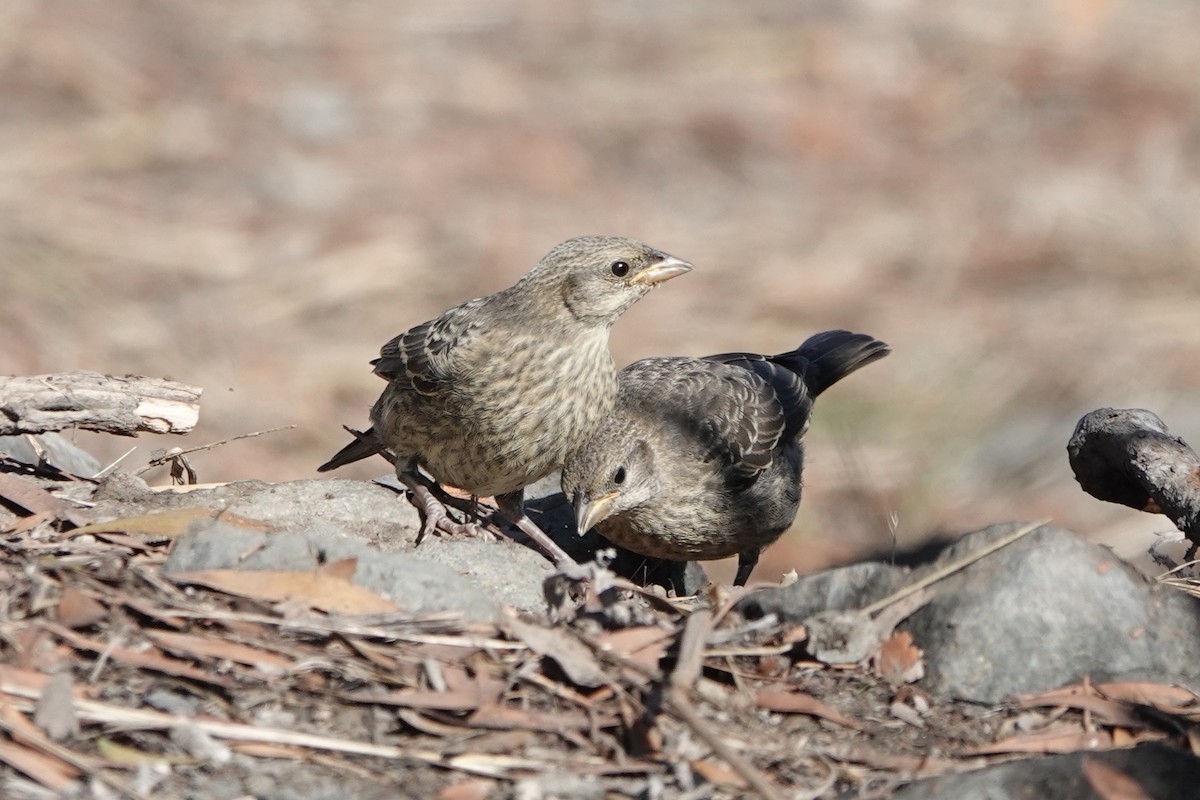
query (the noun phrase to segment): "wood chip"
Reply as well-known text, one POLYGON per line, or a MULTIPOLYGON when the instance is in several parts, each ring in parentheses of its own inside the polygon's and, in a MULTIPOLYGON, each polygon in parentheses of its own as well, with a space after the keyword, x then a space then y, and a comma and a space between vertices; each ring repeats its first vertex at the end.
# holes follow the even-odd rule
POLYGON ((254 647, 211 637, 160 631, 147 630, 143 633, 152 641, 164 649, 174 653, 190 656, 199 660, 213 659, 220 660, 227 660, 253 667, 266 675, 281 675, 291 671, 296 666, 292 659, 282 655, 254 647))
POLYGON ((847 716, 835 708, 811 695, 803 692, 768 689, 761 689, 755 695, 755 701, 760 708, 783 713, 797 713, 817 717, 856 730, 863 731, 867 729, 865 725, 847 716))
POLYGON ((74 790, 81 771, 68 764, 12 741, 0 739, 0 761, 28 776, 46 788, 63 796, 74 790))
POLYGON ((115 661, 161 673, 196 680, 204 683, 228 688, 232 685, 228 679, 178 660, 167 657, 155 650, 140 651, 122 647, 112 647, 109 643, 84 637, 62 626, 49 623, 41 623, 43 627, 75 648, 105 654, 115 661))
POLYGON ((0 497, 42 519, 64 519, 76 525, 86 524, 87 514, 72 504, 55 496, 30 479, 13 473, 0 472, 0 497))
POLYGON ((64 589, 57 605, 56 614, 59 623, 71 629, 78 629, 88 627, 99 622, 108 616, 108 610, 105 606, 83 591, 75 587, 68 586, 64 589))

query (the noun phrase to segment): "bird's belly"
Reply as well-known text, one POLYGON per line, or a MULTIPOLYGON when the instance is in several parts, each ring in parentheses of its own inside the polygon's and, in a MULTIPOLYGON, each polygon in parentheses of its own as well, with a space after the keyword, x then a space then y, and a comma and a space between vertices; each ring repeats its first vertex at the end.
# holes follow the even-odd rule
POLYGON ((566 370, 560 363, 551 372, 544 358, 538 367, 542 373, 508 392, 499 385, 465 385, 448 394, 430 397, 396 391, 392 401, 374 412, 377 429, 398 455, 414 458, 438 481, 487 497, 515 491, 536 481, 561 467, 567 456, 586 442, 612 405, 615 386, 610 360, 583 374, 577 369, 566 370))
POLYGON ((676 560, 712 560, 736 555, 746 550, 762 548, 774 542, 793 522, 799 503, 798 482, 793 491, 742 494, 731 501, 716 490, 678 502, 659 503, 608 518, 598 525, 600 532, 612 542, 643 555, 676 560))

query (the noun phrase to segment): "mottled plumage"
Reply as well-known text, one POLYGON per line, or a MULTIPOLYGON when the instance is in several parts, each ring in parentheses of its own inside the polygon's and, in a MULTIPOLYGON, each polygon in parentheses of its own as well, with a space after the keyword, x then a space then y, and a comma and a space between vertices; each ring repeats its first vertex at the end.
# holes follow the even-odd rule
POLYGON ((616 405, 586 447, 568 459, 562 475, 563 491, 574 501, 580 533, 595 526, 610 541, 647 556, 670 559, 711 559, 740 555, 736 584, 743 585, 763 549, 792 524, 800 499, 803 444, 815 398, 837 380, 890 352, 885 344, 866 335, 838 330, 814 335, 794 351, 773 356, 745 353, 720 354, 704 358, 651 358, 633 363, 620 373, 616 405))
POLYGON ((620 315, 658 283, 690 270, 691 265, 636 241, 618 237, 587 236, 560 243, 513 287, 463 304, 401 334, 383 346, 373 371, 389 382, 370 413, 373 427, 319 468, 322 472, 386 450, 395 456, 398 476, 411 490, 418 464, 437 480, 481 496, 495 496, 504 512, 522 524, 522 488, 555 470, 589 438, 614 402, 617 377, 608 345, 610 330, 620 315))

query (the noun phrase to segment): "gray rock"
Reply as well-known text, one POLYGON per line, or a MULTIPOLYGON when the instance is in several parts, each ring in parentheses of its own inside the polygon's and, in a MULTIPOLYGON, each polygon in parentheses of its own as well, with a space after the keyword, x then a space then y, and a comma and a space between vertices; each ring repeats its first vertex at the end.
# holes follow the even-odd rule
POLYGON ((369 482, 342 480, 304 480, 274 484, 257 481, 238 481, 216 487, 186 491, 152 491, 143 481, 126 473, 117 473, 105 480, 95 493, 93 514, 98 521, 175 509, 203 507, 229 510, 239 515, 270 523, 283 532, 301 532, 323 524, 390 551, 411 551, 414 547, 420 519, 416 509, 399 494, 369 482))
MULTIPOLYGON (((1131 778, 1139 784, 1144 796, 1153 800, 1174 800, 1195 796, 1200 782, 1200 759, 1188 753, 1162 744, 1152 743, 1133 748, 1090 753, 1080 752, 1043 758, 1014 761, 970 772, 955 774, 914 782, 900 788, 891 795, 898 800, 1041 800, 1046 797, 1061 800, 1100 800, 1118 795, 1113 793, 1101 794, 1093 789, 1084 770, 1089 764, 1102 765, 1131 778)), ((1113 788, 1107 783, 1101 783, 1102 788, 1113 788)))
MULTIPOLYGON (((58 433, 48 432, 36 436, 44 450, 44 462, 66 473, 82 477, 93 477, 103 468, 97 459, 58 433)), ((26 435, 17 436, 0 436, 0 451, 25 464, 36 465, 41 463, 38 454, 26 435)))
POLYGON ((488 595, 487 591, 446 564, 404 553, 384 553, 363 542, 327 526, 318 526, 305 531, 268 532, 234 525, 218 520, 195 521, 176 542, 163 569, 167 574, 212 569, 276 570, 302 572, 314 571, 320 564, 350 558, 359 559, 353 581, 390 599, 403 609, 413 613, 458 611, 471 621, 496 619, 500 608, 498 600, 488 595))
MULTIPOLYGON (((1174 589, 1152 583, 1107 550, 1063 529, 1047 525, 933 585, 935 599, 902 624, 925 654, 926 675, 921 685, 935 695, 992 703, 1016 693, 1036 692, 1074 683, 1087 676, 1096 681, 1145 679, 1178 683, 1200 691, 1200 601, 1174 589)), ((820 608, 859 608, 1013 531, 1017 523, 995 526, 965 537, 944 551, 931 566, 913 570, 862 564, 804 578, 789 587, 759 591, 741 605, 750 617, 773 611, 786 620, 801 622, 820 608)))
POLYGON ((801 621, 821 611, 857 609, 883 598, 906 583, 908 570, 889 566, 879 562, 864 562, 806 576, 785 587, 759 590, 748 596, 738 607, 741 612, 755 619, 773 613, 787 621, 801 621))

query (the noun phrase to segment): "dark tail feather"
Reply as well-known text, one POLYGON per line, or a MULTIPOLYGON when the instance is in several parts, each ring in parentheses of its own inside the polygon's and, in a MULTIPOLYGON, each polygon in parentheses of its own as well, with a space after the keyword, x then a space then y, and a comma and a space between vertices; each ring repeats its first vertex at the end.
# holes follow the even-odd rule
POLYGON ((381 455, 394 464, 395 460, 378 438, 373 428, 362 432, 343 426, 355 439, 332 457, 329 461, 317 468, 320 473, 332 470, 353 462, 367 458, 377 454, 381 455))
POLYGON ((802 375, 809 393, 813 398, 851 373, 888 355, 891 351, 887 344, 868 335, 841 330, 833 330, 816 334, 805 341, 795 351, 774 356, 770 360, 785 366, 802 375))

